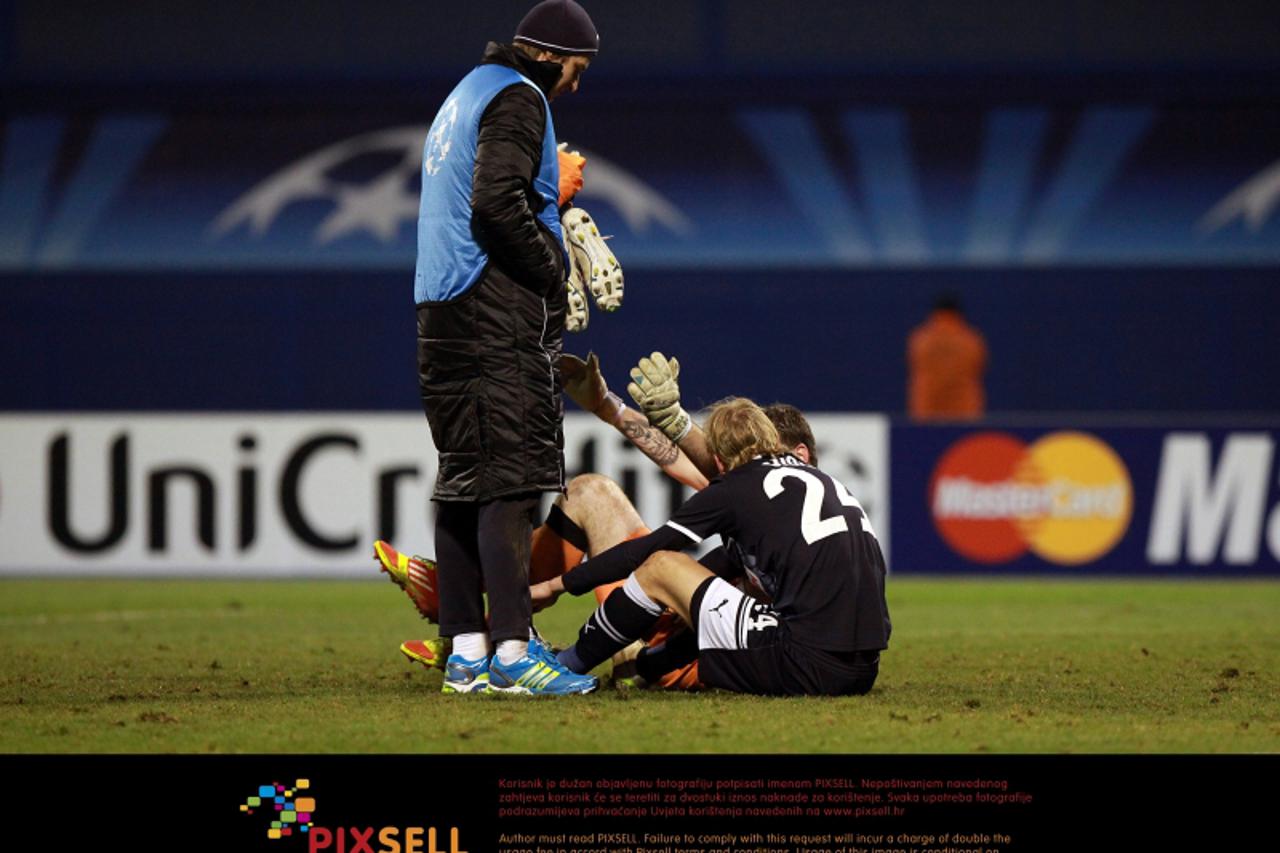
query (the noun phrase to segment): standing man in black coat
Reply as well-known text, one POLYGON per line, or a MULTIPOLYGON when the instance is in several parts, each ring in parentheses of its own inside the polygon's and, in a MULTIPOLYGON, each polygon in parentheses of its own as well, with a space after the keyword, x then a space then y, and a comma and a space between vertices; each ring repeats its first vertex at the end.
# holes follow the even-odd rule
POLYGON ((425 142, 415 284, 420 392, 440 461, 433 499, 439 504, 435 535, 440 572, 440 634, 454 639, 446 668, 444 692, 586 693, 597 688, 596 678, 572 674, 529 638, 531 613, 527 573, 532 528, 542 492, 564 490, 561 380, 558 369, 565 320, 567 264, 558 209, 559 171, 556 140, 549 101, 577 90, 579 79, 599 49, 599 37, 587 13, 574 0, 544 0, 523 18, 511 45, 488 44, 480 64, 457 85, 438 112, 425 142), (486 627, 482 590, 489 592, 489 621, 486 627))

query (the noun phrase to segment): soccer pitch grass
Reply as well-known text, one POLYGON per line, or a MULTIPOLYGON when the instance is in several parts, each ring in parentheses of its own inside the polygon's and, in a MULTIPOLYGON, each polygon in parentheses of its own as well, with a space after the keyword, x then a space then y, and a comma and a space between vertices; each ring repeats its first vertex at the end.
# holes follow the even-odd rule
MULTIPOLYGON (((563 699, 440 694, 440 674, 409 663, 396 650, 401 640, 433 634, 400 592, 386 582, 38 580, 1 581, 0 752, 276 753, 485 752, 1211 753, 1280 752, 1280 582, 986 580, 893 577, 888 588, 895 629, 876 687, 868 697, 769 699, 720 693, 615 695, 606 685, 596 695, 563 699)), ((594 601, 567 598, 537 620, 552 642, 568 643, 594 601)))

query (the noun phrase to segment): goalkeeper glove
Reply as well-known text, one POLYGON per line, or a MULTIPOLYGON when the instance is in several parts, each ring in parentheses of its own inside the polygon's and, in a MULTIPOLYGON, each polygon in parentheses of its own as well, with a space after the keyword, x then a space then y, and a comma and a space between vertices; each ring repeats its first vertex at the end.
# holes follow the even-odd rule
POLYGON ((588 356, 586 361, 570 353, 561 354, 560 366, 564 391, 579 407, 594 414, 602 420, 612 423, 621 412, 624 406, 619 396, 610 392, 600 371, 598 357, 592 352, 588 356))
POLYGON ((562 208, 571 201, 582 188, 584 183, 583 176, 583 168, 586 163, 586 158, 576 151, 567 151, 567 143, 562 142, 557 147, 557 154, 559 170, 558 207, 562 208))
POLYGON ((650 357, 642 358, 630 372, 632 380, 627 390, 650 422, 674 442, 680 442, 692 428, 692 420, 680 403, 680 394, 678 385, 679 363, 675 358, 668 360, 661 352, 653 352, 650 357))

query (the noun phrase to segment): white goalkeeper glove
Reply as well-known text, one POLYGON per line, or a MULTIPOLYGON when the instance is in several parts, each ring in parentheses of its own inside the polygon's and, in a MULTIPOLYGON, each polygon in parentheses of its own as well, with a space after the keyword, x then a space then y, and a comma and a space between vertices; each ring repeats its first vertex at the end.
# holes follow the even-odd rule
POLYGON ((692 420, 680 403, 680 393, 678 385, 679 363, 675 358, 668 360, 661 352, 653 352, 650 357, 642 358, 630 372, 632 382, 628 384, 627 390, 651 424, 663 432, 668 438, 677 443, 687 435, 692 426, 692 420))
POLYGON ((619 396, 610 392, 600 370, 597 356, 592 351, 585 361, 573 354, 563 353, 560 360, 560 367, 564 392, 582 409, 593 413, 602 420, 612 423, 624 407, 619 396))

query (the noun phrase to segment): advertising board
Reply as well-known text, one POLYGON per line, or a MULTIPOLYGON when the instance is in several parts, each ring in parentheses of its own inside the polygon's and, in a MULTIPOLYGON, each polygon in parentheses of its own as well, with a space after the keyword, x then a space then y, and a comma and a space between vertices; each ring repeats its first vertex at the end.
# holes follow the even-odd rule
POLYGON ((1276 429, 1256 426, 1152 426, 1006 428, 991 424, 971 429, 898 425, 892 430, 892 524, 897 571, 1082 574, 1149 574, 1272 575, 1280 573, 1280 495, 1276 487, 1276 429))
MULTIPOLYGON (((414 413, 246 414, 7 415, 0 421, 0 573, 304 576, 360 575, 369 572, 372 540, 383 537, 419 554, 434 553, 429 499, 435 476, 435 454, 424 417, 414 413)), ((575 413, 566 417, 566 464, 570 475, 589 471, 607 474, 622 487, 650 526, 662 524, 689 491, 664 475, 612 428, 587 415, 575 413)), ((879 416, 816 415, 811 419, 831 471, 860 496, 879 529, 887 526, 887 420, 879 416)))

